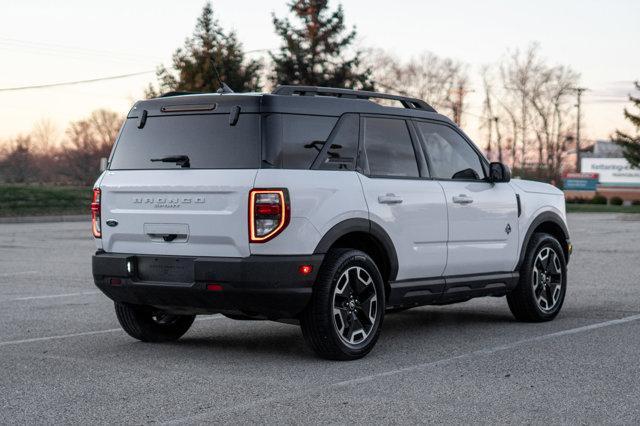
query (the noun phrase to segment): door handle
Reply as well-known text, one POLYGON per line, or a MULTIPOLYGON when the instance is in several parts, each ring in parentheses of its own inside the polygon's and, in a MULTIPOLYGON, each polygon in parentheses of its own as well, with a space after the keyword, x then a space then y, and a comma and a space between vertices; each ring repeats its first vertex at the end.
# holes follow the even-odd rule
POLYGON ((462 204, 464 205, 469 204, 473 202, 473 199, 463 194, 458 195, 460 196, 453 196, 453 202, 458 204, 462 204))
POLYGON ((403 202, 402 198, 396 195, 391 193, 386 193, 388 194, 378 196, 378 199, 379 203, 384 204, 399 204, 403 202))

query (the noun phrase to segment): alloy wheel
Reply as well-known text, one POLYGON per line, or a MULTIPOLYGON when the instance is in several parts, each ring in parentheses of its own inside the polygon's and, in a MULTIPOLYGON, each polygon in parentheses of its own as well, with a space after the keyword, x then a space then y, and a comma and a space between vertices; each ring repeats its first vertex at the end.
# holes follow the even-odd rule
POLYGON ((562 271, 560 259, 554 249, 550 247, 543 247, 539 252, 534 262, 532 278, 534 295, 539 308, 545 312, 550 312, 555 308, 559 301, 562 289, 562 271))
POLYGON ((375 284, 369 273, 363 267, 353 266, 345 270, 339 277, 333 293, 333 322, 335 329, 343 342, 351 346, 357 345, 365 341, 374 329, 378 312, 378 296, 375 284))

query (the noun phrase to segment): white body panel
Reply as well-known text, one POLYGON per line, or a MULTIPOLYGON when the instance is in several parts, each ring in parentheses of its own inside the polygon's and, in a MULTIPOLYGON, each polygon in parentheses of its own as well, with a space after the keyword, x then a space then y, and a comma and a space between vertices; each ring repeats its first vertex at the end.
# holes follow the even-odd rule
POLYGON ((370 178, 359 175, 369 209, 370 219, 381 226, 389 235, 396 249, 398 260, 398 273, 397 280, 427 277, 434 277, 442 275, 447 261, 447 210, 444 195, 441 187, 437 181, 416 179, 398 179, 370 178), (393 204, 385 204, 385 197, 397 197, 400 202, 393 204))
MULTIPOLYGON (((533 221, 541 214, 545 212, 551 212, 561 217, 566 227, 566 211, 564 193, 557 188, 551 185, 539 182, 515 179, 510 181, 510 183, 516 193, 520 194, 522 212, 519 221, 519 232, 518 255, 519 257, 526 233, 529 229, 533 221)), ((512 267, 515 268, 515 262, 512 267)))
POLYGON ((281 234, 267 243, 251 244, 251 254, 312 254, 320 240, 334 225, 351 218, 368 218, 367 207, 356 172, 344 171, 294 170, 260 169, 256 177, 255 188, 288 188, 291 202, 291 222, 281 234))
POLYGON ((517 258, 518 248, 518 228, 517 205, 515 194, 511 186, 503 183, 440 181, 446 195, 449 219, 448 258, 445 276, 510 271, 517 258))
POLYGON ((369 219, 382 227, 392 240, 398 257, 398 280, 418 278, 513 271, 517 263, 525 234, 537 216, 547 211, 557 214, 567 223, 563 193, 553 186, 531 181, 514 180, 507 184, 409 179, 370 178, 356 172, 262 169, 258 170, 178 170, 106 171, 95 184, 102 189, 102 239, 96 239, 96 246, 108 252, 186 256, 245 257, 251 255, 297 255, 312 254, 322 237, 336 224, 351 218, 369 219), (291 218, 288 227, 273 240, 260 244, 248 244, 248 195, 251 188, 287 188, 290 196, 291 218), (400 203, 380 203, 380 198, 391 194, 401 199, 400 203), (454 203, 452 198, 464 194, 474 200, 468 204, 454 203), (163 241, 162 234, 179 234, 177 239, 169 243, 163 241), (516 192, 521 198, 521 216, 517 217, 516 192), (116 227, 107 226, 105 222, 110 219, 119 221, 116 227), (510 233, 504 232, 507 224, 512 228, 510 233))
POLYGON ((247 207, 249 191, 253 186, 257 170, 147 170, 135 171, 120 170, 105 172, 99 185, 102 191, 102 247, 106 252, 187 256, 245 257, 249 255, 247 207), (169 243, 165 242, 161 236, 167 234, 176 234, 177 238, 169 243), (106 220, 115 220, 119 223, 114 227, 106 226, 106 220))

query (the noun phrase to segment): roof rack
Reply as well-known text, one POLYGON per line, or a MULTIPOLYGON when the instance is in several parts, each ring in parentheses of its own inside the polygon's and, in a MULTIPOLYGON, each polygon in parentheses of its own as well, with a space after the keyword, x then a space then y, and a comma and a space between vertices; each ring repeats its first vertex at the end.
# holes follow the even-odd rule
POLYGON ((434 108, 424 101, 419 99, 397 95, 368 91, 364 91, 347 89, 296 85, 282 85, 273 90, 272 94, 288 96, 298 95, 301 96, 334 96, 340 98, 363 99, 368 100, 372 98, 395 100, 400 102, 405 108, 425 110, 431 112, 437 112, 434 108))

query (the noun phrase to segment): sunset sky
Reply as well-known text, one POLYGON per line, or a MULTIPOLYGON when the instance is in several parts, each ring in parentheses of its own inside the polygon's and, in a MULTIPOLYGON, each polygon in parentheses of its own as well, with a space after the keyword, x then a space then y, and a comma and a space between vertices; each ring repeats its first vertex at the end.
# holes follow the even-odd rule
MULTIPOLYGON (((481 114, 481 89, 477 77, 480 65, 497 61, 508 49, 525 48, 532 42, 539 42, 542 54, 551 64, 567 64, 582 74, 581 84, 589 89, 584 98, 585 135, 589 138, 606 138, 617 128, 630 128, 621 115, 634 80, 640 79, 640 57, 637 44, 640 39, 640 2, 631 0, 601 1, 509 1, 505 0, 413 1, 347 0, 342 2, 348 24, 357 26, 359 47, 382 47, 405 59, 426 50, 468 63, 473 89, 468 112, 481 114)), ((112 81, 55 88, 0 92, 0 141, 29 131, 37 121, 47 119, 54 123, 61 134, 69 121, 84 117, 96 108, 109 108, 125 115, 134 100, 141 97, 145 86, 155 80, 154 69, 161 63, 168 64, 171 54, 192 31, 204 1, 94 1, 0 0, 0 89, 95 78, 150 71, 142 75, 112 81)), ((279 46, 271 21, 271 12, 281 16, 286 12, 285 0, 216 0, 213 4, 216 15, 225 28, 236 30, 247 51, 256 58, 279 46)), ((464 127, 472 137, 479 135, 477 119, 470 115, 465 118, 464 127)))

